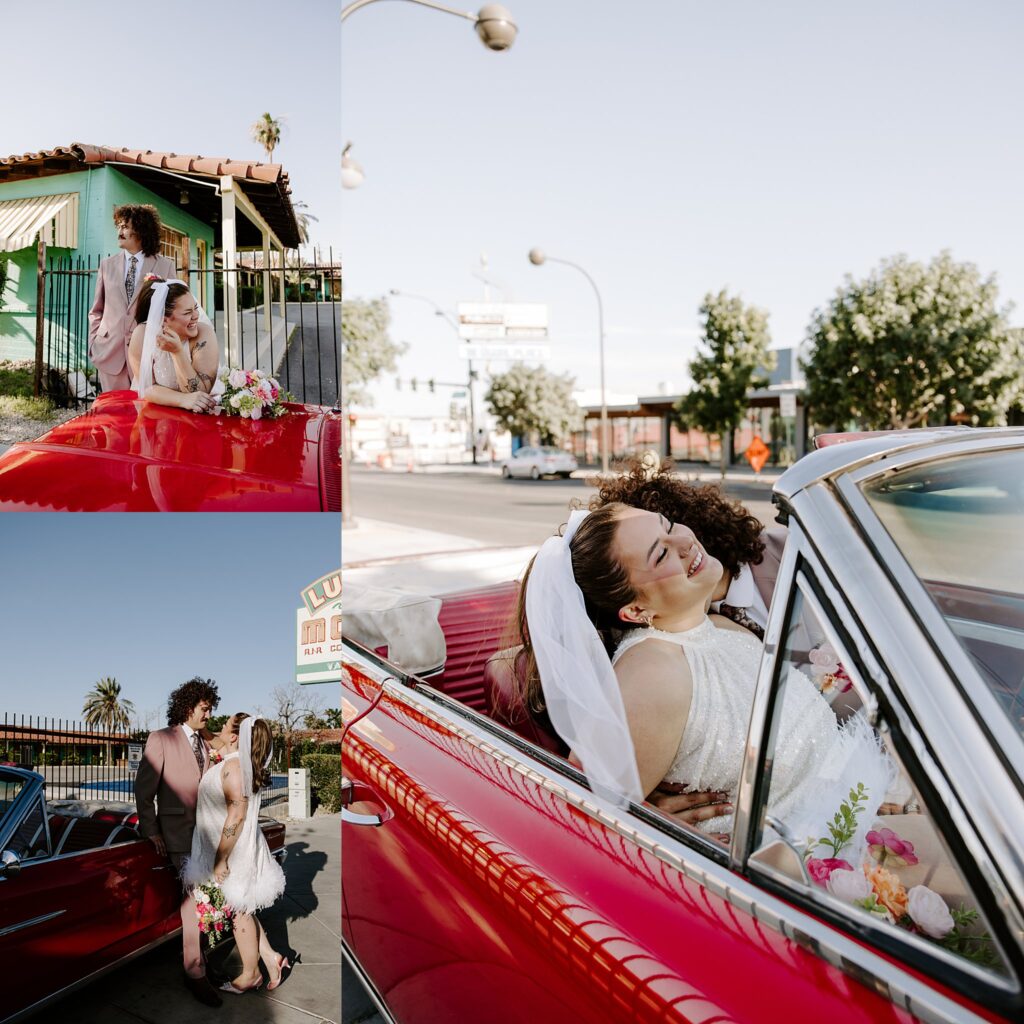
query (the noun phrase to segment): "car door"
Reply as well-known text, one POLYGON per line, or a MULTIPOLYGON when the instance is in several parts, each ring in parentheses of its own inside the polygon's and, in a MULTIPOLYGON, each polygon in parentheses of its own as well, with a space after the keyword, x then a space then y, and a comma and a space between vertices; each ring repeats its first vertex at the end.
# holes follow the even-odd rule
POLYGON ((64 821, 49 834, 42 828, 44 806, 41 793, 26 810, 19 832, 37 837, 31 850, 26 845, 18 874, 0 879, 0 960, 17 966, 17 985, 9 986, 5 1001, 10 1012, 27 1007, 74 984, 179 927, 174 875, 155 853, 150 844, 139 840, 65 854, 56 849, 65 828, 78 823, 64 821))
POLYGON ((947 743, 950 722, 1005 814, 1021 815, 1020 797, 1004 784, 1005 771, 919 626, 917 618, 888 583, 886 573, 840 511, 818 500, 809 517, 815 530, 813 546, 799 521, 793 520, 773 602, 761 672, 748 745, 760 755, 748 760, 739 798, 737 829, 749 878, 766 891, 782 896, 790 907, 790 921, 824 950, 836 949, 836 928, 859 940, 844 954, 853 972, 923 1018, 946 1021, 1019 1019, 1022 1007, 1020 976, 1020 916, 992 840, 1002 829, 993 820, 986 825, 984 800, 963 802, 971 761, 947 743), (780 720, 790 689, 812 679, 848 731, 868 723, 895 771, 883 800, 857 801, 853 789, 812 836, 794 836, 770 816, 780 720), (864 852, 849 836, 855 822, 881 801, 884 809, 866 835, 864 852), (921 728, 939 708, 940 731, 926 736, 921 728), (843 592, 848 587, 857 597, 856 613, 843 592))
POLYGON ((597 803, 574 768, 349 643, 343 673, 343 769, 350 801, 343 812, 343 935, 346 955, 397 1019, 426 1024, 483 1019, 498 1024, 582 1021, 601 1023, 708 1020, 764 1021, 767 1003, 795 1008, 784 1019, 907 1021, 873 990, 849 982, 835 965, 821 960, 792 924, 785 904, 736 873, 725 848, 646 807, 624 811, 597 803))
POLYGON ((512 463, 510 463, 511 475, 515 477, 524 477, 529 475, 533 450, 531 447, 524 447, 517 450, 513 455, 512 463))

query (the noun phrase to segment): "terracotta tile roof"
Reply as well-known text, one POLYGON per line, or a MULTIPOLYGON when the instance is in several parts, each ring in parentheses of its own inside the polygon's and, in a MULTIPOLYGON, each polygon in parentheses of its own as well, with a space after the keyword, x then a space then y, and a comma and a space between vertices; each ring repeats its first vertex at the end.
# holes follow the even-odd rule
POLYGON ((246 192, 286 246, 298 245, 298 230, 291 201, 291 190, 288 175, 280 164, 233 160, 227 158, 112 147, 73 142, 68 146, 0 158, 0 183, 63 173, 106 164, 121 164, 141 168, 153 168, 178 174, 209 177, 228 175, 256 186, 246 192))

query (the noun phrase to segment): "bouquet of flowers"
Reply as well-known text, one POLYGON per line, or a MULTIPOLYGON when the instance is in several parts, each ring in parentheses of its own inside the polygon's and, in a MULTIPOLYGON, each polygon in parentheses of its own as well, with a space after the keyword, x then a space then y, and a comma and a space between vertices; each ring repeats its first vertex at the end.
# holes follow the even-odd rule
POLYGON ((226 903, 222 889, 211 881, 195 888, 192 895, 196 903, 196 912, 200 932, 207 935, 211 949, 219 940, 228 936, 231 932, 233 911, 226 903))
POLYGON ((257 369, 249 371, 238 369, 222 372, 221 378, 225 386, 217 411, 254 420, 265 418, 278 418, 288 412, 283 402, 293 399, 291 395, 283 390, 277 380, 257 369))
POLYGON ((863 863, 857 867, 841 856, 856 834, 857 816, 865 810, 867 793, 861 783, 848 794, 828 826, 829 835, 813 841, 805 855, 806 867, 813 882, 834 896, 896 927, 922 935, 949 950, 979 964, 995 967, 999 962, 989 935, 977 929, 978 911, 962 906, 950 907, 938 893, 924 885, 915 885, 908 890, 899 878, 898 869, 917 865, 919 860, 912 842, 901 837, 889 827, 874 828, 866 834, 867 849, 863 863), (811 856, 819 846, 827 849, 831 856, 817 857, 811 856))
POLYGON ((209 752, 209 766, 212 767, 219 763, 223 760, 223 756, 220 750, 214 749, 211 748, 209 752))

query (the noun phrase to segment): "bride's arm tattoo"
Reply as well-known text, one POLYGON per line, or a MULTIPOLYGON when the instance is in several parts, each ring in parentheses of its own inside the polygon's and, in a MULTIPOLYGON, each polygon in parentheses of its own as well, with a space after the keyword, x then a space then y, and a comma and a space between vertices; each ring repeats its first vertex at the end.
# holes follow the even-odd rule
POLYGON ((198 391, 200 382, 198 376, 195 376, 187 380, 186 385, 188 392, 194 392, 198 391))
POLYGON ((236 833, 241 823, 236 823, 229 825, 225 825, 222 831, 224 836, 233 837, 236 833))
POLYGON ((201 372, 203 371, 196 370, 196 374, 200 380, 208 384, 212 387, 215 379, 214 376, 201 372))

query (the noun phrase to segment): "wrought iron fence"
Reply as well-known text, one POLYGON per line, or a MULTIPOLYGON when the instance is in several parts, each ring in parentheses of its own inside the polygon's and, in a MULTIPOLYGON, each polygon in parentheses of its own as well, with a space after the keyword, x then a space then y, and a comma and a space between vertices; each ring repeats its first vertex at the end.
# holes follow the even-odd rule
MULTIPOLYGON (((148 734, 145 730, 109 730, 84 723, 49 717, 11 715, 5 712, 0 727, 0 763, 12 764, 38 772, 46 779, 48 799, 134 803, 134 771, 131 767, 129 745, 144 745, 148 734)), ((280 744, 275 744, 275 758, 270 779, 261 792, 261 807, 273 816, 287 814, 288 798, 287 755, 280 744)))
MULTIPOLYGON (((341 363, 340 268, 329 250, 327 263, 304 260, 282 266, 263 266, 262 260, 243 258, 243 265, 233 268, 181 267, 177 273, 189 282, 214 325, 221 346, 221 365, 261 370, 273 374, 298 402, 335 406, 339 400, 341 363), (231 295, 236 299, 237 312, 231 313, 231 295)), ((43 273, 42 301, 43 345, 37 357, 44 392, 60 405, 81 405, 95 397, 99 379, 88 355, 89 317, 101 257, 63 255, 49 258, 43 273)))

